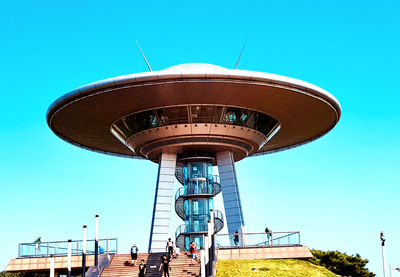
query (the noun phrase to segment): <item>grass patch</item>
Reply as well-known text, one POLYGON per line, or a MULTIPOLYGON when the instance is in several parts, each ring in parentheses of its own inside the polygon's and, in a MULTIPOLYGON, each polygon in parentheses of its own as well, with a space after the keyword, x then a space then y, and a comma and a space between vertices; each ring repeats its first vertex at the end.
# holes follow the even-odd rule
POLYGON ((314 265, 307 261, 294 259, 275 259, 273 260, 270 259, 266 260, 218 260, 217 265, 217 277, 223 277, 228 276, 233 277, 255 276, 288 277, 302 276, 313 277, 337 277, 337 275, 326 269, 326 268, 314 265), (255 267, 255 271, 251 270, 255 267))

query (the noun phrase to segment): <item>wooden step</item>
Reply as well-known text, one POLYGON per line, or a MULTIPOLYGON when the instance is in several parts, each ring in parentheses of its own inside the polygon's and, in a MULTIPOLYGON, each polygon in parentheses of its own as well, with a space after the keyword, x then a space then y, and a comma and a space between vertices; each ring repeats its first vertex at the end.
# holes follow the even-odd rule
MULTIPOLYGON (((158 277, 162 276, 162 272, 159 271, 162 256, 167 254, 166 252, 164 253, 140 253, 139 252, 135 267, 131 263, 131 258, 130 254, 124 254, 114 255, 114 256, 109 266, 103 269, 100 277, 123 277, 138 276, 139 266, 141 260, 144 260, 147 267, 146 277, 158 277)), ((172 277, 182 277, 191 276, 195 277, 200 275, 200 264, 196 262, 193 266, 191 263, 191 256, 189 252, 182 252, 178 258, 173 258, 170 263, 171 268, 170 275, 172 277)), ((197 253, 198 257, 201 253, 197 253)))

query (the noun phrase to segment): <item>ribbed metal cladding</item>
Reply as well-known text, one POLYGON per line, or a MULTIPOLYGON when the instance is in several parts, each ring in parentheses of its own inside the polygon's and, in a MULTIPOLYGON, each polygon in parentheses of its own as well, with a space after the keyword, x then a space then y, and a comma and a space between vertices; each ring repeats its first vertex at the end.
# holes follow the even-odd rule
POLYGON ((244 232, 244 224, 243 214, 240 197, 234 162, 232 152, 229 151, 217 152, 217 161, 220 180, 224 204, 225 210, 225 216, 228 229, 228 233, 232 236, 237 230, 240 234, 244 232))
POLYGON ((153 213, 149 243, 149 252, 161 252, 165 251, 165 246, 169 236, 169 229, 171 208, 174 191, 175 170, 176 164, 176 154, 172 154, 162 153, 160 158, 157 182, 153 209, 153 213))

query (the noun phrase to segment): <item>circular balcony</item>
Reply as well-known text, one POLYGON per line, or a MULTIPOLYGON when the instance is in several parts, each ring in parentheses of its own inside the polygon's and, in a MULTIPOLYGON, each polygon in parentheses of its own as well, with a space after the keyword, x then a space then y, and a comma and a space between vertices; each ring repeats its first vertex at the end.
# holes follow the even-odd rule
POLYGON ((198 183, 179 188, 176 193, 175 198, 175 210, 179 217, 184 221, 184 203, 185 199, 194 198, 210 198, 215 196, 221 192, 221 186, 219 183, 215 182, 210 185, 205 182, 203 183, 198 183))
MULTIPOLYGON (((181 224, 177 229, 175 233, 176 241, 176 246, 180 248, 181 249, 185 249, 189 248, 185 246, 185 238, 186 236, 195 235, 204 235, 208 233, 208 224, 187 224, 189 225, 181 224)), ((220 231, 221 231, 224 226, 224 222, 223 215, 220 211, 216 210, 214 210, 214 232, 216 233, 220 231)))

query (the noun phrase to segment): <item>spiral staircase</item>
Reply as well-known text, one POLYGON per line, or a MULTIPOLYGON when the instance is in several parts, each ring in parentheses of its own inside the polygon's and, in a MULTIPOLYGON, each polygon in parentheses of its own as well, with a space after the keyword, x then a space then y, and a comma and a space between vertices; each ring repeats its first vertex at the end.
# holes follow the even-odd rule
MULTIPOLYGON (((218 180, 218 176, 214 175, 212 185, 196 185, 188 187, 182 187, 177 190, 175 197, 175 210, 178 216, 183 220, 185 220, 185 210, 184 203, 186 199, 199 197, 204 198, 211 198, 217 195, 221 192, 221 186, 218 180)), ((188 248, 185 244, 185 236, 192 234, 208 234, 208 228, 207 224, 202 225, 188 226, 182 223, 177 229, 175 233, 176 242, 176 246, 183 250, 188 250, 188 248)), ((218 210, 214 210, 214 231, 219 232, 224 226, 224 221, 222 213, 218 210)), ((183 168, 182 164, 178 163, 176 170, 175 175, 178 181, 184 186, 184 179, 183 168)))

